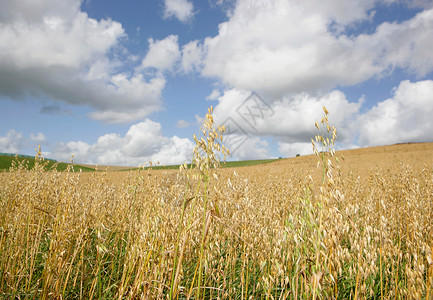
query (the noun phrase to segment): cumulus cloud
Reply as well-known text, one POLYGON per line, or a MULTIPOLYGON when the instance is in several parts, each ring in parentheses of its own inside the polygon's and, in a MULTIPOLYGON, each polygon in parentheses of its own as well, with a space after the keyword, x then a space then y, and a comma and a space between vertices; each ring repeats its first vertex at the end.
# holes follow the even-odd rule
POLYGON ((72 141, 55 145, 49 155, 59 160, 68 161, 72 154, 74 154, 74 161, 78 163, 90 163, 104 165, 113 165, 136 166, 143 164, 148 161, 157 162, 168 165, 190 162, 194 145, 192 141, 188 139, 175 136, 171 137, 167 137, 163 136, 160 123, 146 119, 142 122, 132 125, 124 136, 114 133, 102 135, 94 144, 90 144, 80 141, 72 141))
MULTIPOLYGON (((381 101, 370 109, 360 110, 365 99, 361 98, 356 101, 349 101, 344 93, 337 90, 318 96, 313 96, 306 93, 297 94, 290 97, 286 96, 279 100, 267 103, 255 102, 249 102, 250 92, 233 89, 225 91, 223 95, 218 98, 218 103, 214 110, 215 119, 218 124, 225 124, 228 129, 226 133, 225 142, 229 148, 240 149, 254 149, 246 141, 265 136, 270 136, 276 138, 278 142, 278 149, 281 155, 289 157, 299 154, 303 155, 313 153, 310 139, 319 133, 313 124, 315 120, 319 121, 323 115, 322 106, 326 107, 330 112, 328 121, 338 129, 337 148, 352 148, 356 145, 361 146, 368 146, 385 145, 403 142, 432 142, 433 122, 433 80, 428 80, 413 82, 405 80, 396 87, 392 98, 381 101)), ((257 153, 250 152, 250 157, 254 156, 261 157, 257 153)))
POLYGON ((19 1, 0 1, 0 23, 4 23, 13 22, 17 20, 25 21, 31 23, 40 23, 45 16, 58 16, 64 19, 69 20, 73 19, 76 11, 79 9, 81 2, 76 0, 65 0, 61 1, 53 0, 36 1, 30 0, 21 0, 19 1))
POLYGON ((161 109, 161 94, 166 82, 165 78, 159 75, 146 82, 142 74, 138 74, 132 77, 121 73, 111 77, 111 82, 115 85, 103 90, 96 88, 89 90, 89 94, 85 99, 90 101, 89 96, 98 93, 98 96, 106 95, 110 101, 106 100, 102 102, 97 102, 96 105, 100 109, 90 114, 92 118, 106 122, 117 123, 127 122, 140 119, 154 111, 161 109), (110 96, 110 91, 113 93, 110 96))
POLYGON ((149 50, 147 54, 142 61, 142 67, 145 68, 149 67, 158 69, 159 71, 172 70, 175 63, 179 60, 181 52, 180 52, 178 44, 178 36, 174 35, 170 35, 164 39, 155 41, 151 37, 149 40, 149 50))
MULTIPOLYGON (((91 117, 108 122, 128 122, 142 118, 151 112, 161 108, 160 96, 166 80, 159 75, 151 77, 137 73, 122 73, 118 71, 122 65, 122 61, 109 59, 110 55, 123 50, 121 43, 126 36, 121 24, 110 19, 97 21, 80 10, 80 0, 55 1, 51 0, 33 1, 22 0, 18 1, 0 1, 0 95, 12 99, 23 99, 29 97, 34 97, 52 101, 61 101, 74 105, 86 105, 93 108, 94 112, 91 117)), ((122 53, 121 57, 127 59, 122 53)))
POLYGON ((46 137, 43 133, 39 132, 35 134, 36 133, 31 133, 29 137, 24 136, 23 132, 18 132, 12 129, 7 132, 5 136, 0 136, 0 152, 18 154, 25 154, 22 152, 28 150, 27 147, 35 148, 39 145, 47 145, 49 144, 46 137))
POLYGON ((40 132, 36 134, 32 133, 30 135, 30 141, 39 145, 44 145, 48 143, 46 136, 42 133, 40 132))
POLYGON ((407 69, 418 77, 422 77, 433 70, 433 54, 429 49, 433 48, 433 39, 430 37, 433 36, 433 9, 429 9, 421 12, 411 19, 401 23, 384 23, 379 26, 374 34, 370 35, 360 35, 357 40, 357 45, 362 48, 366 49, 370 52, 377 52, 375 59, 382 70, 393 69, 397 67, 407 69))
POLYGON ((193 8, 194 10, 193 3, 187 0, 164 0, 164 18, 170 18, 174 17, 178 19, 178 20, 182 22, 186 22, 191 19, 194 15, 193 8))
POLYGON ((297 154, 304 155, 312 154, 313 152, 312 143, 291 143, 279 142, 278 145, 278 149, 279 153, 285 157, 295 157, 297 154))
POLYGON ((194 145, 189 139, 185 138, 180 138, 174 135, 170 140, 161 147, 160 150, 151 157, 151 161, 156 162, 167 165, 187 163, 192 161, 192 153, 194 145))
POLYGON ((374 8, 375 4, 379 1, 375 0, 366 0, 362 1, 352 0, 332 0, 324 2, 319 2, 312 0, 307 0, 302 3, 306 10, 314 14, 319 14, 327 19, 332 21, 343 26, 362 21, 367 20, 371 18, 370 10, 374 8))
POLYGON ((188 43, 183 46, 182 47, 182 53, 181 66, 182 70, 186 73, 193 71, 197 71, 201 70, 201 65, 203 57, 203 48, 202 44, 198 43, 200 42, 196 40, 188 43))
POLYGON ((230 142, 227 146, 231 152, 227 160, 243 160, 262 159, 266 159, 270 158, 270 150, 268 142, 258 137, 248 137, 240 144, 231 149, 230 142))
POLYGON ((322 106, 326 106, 331 113, 329 117, 331 123, 335 125, 339 130, 339 137, 340 141, 353 139, 351 133, 353 125, 352 121, 358 114, 363 100, 359 99, 355 102, 350 102, 341 91, 335 90, 320 96, 314 96, 304 93, 297 94, 293 96, 284 97, 279 100, 269 101, 258 94, 258 98, 251 98, 251 92, 235 89, 225 90, 223 95, 218 98, 218 104, 214 107, 215 120, 221 124, 229 123, 233 120, 234 126, 239 128, 239 132, 243 132, 248 135, 259 136, 271 136, 280 138, 284 142, 296 143, 309 142, 311 138, 316 134, 314 124, 314 120, 320 120, 323 114, 322 106))
POLYGON ((171 35, 161 40, 155 40, 152 38, 149 39, 149 51, 143 59, 139 69, 142 70, 146 68, 153 68, 161 72, 168 71, 180 71, 184 73, 197 72, 201 70, 203 57, 203 45, 197 40, 191 41, 184 45, 180 48, 178 42, 178 35, 171 35))
POLYGON ((395 67, 403 68, 422 76, 433 70, 433 53, 427 49, 432 49, 433 19, 433 10, 425 10, 409 20, 401 23, 383 23, 373 34, 345 35, 343 30, 335 30, 335 27, 347 28, 370 18, 370 12, 377 1, 327 1, 319 4, 315 1, 288 1, 282 0, 265 1, 239 0, 228 21, 220 24, 218 35, 204 39, 205 53, 202 72, 204 76, 219 78, 223 82, 237 89, 256 90, 275 97, 304 92, 312 93, 328 91, 339 86, 351 86, 376 76, 382 76, 395 67))
POLYGON ((214 89, 211 93, 211 94, 206 97, 206 100, 217 100, 221 95, 220 91, 216 89, 214 89))
POLYGON ((280 99, 271 101, 255 93, 243 90, 231 89, 225 91, 218 99, 218 103, 214 109, 214 121, 220 125, 225 125, 226 129, 224 137, 224 143, 232 152, 230 159, 256 159, 265 157, 270 155, 269 147, 262 137, 273 137, 278 143, 278 150, 283 157, 290 157, 299 154, 303 155, 312 153, 311 138, 319 133, 314 124, 316 119, 319 123, 323 113, 322 106, 327 107, 330 112, 329 120, 338 130, 338 140, 341 145, 350 145, 357 141, 356 126, 356 120, 360 113, 363 98, 353 101, 349 101, 343 92, 336 90, 320 95, 313 96, 306 93, 302 93, 291 96, 286 96, 280 99))
POLYGON ((25 140, 22 132, 18 132, 14 130, 9 130, 6 134, 5 136, 0 136, 0 152, 7 153, 11 153, 15 154, 20 152, 23 147, 25 143, 25 140))
MULTIPOLYGON (((229 151, 229 155, 225 157, 227 161, 247 160, 258 159, 264 159, 271 158, 269 145, 267 141, 259 137, 246 134, 244 132, 238 131, 233 132, 233 128, 229 129, 228 127, 232 125, 225 124, 227 130, 223 136, 223 144, 229 151)), ((217 157, 222 161, 224 160, 224 156, 222 153, 216 153, 217 157)))
POLYGON ((320 3, 316 1, 264 1, 240 0, 228 14, 228 21, 220 24, 218 34, 203 41, 204 52, 201 75, 218 79, 229 88, 219 96, 215 90, 208 98, 219 99, 215 109, 215 120, 220 123, 229 122, 233 128, 237 128, 233 141, 254 137, 271 136, 277 139, 280 153, 285 156, 311 153, 310 138, 317 134, 313 120, 321 120, 323 104, 331 113, 329 117, 331 123, 337 127, 339 146, 347 147, 386 144, 402 141, 421 141, 432 140, 428 136, 432 129, 430 80, 413 83, 404 80, 396 89, 394 97, 384 101, 362 114, 363 99, 348 99, 337 87, 354 85, 372 78, 380 78, 393 74, 396 67, 417 78, 425 77, 433 71, 433 38, 433 11, 431 1, 390 1, 383 3, 374 0, 360 1, 347 1, 333 0, 320 3), (392 2, 425 9, 406 21, 380 24, 370 33, 354 34, 352 29, 363 23, 372 25, 376 5, 398 5, 392 2), (263 101, 247 102, 252 90, 260 91, 263 101))
MULTIPOLYGON (((50 158, 65 162, 84 163, 92 163, 92 161, 88 159, 88 152, 90 145, 84 142, 80 141, 71 141, 66 143, 59 143, 55 145, 54 149, 46 154, 50 157, 50 158)), ((106 150, 109 151, 111 150, 106 150)))
POLYGON ((380 102, 367 112, 359 117, 358 123, 360 127, 360 131, 359 144, 363 146, 369 146, 384 145, 403 142, 423 142, 432 141, 433 123, 433 81, 429 80, 414 82, 406 81, 401 82, 395 90, 392 98, 380 102))

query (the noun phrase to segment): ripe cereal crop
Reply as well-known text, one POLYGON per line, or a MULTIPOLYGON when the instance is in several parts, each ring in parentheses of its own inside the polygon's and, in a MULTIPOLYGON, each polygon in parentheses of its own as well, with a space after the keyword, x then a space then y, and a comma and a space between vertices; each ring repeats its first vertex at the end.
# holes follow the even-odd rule
POLYGON ((0 172, 0 297, 7 299, 433 299, 433 143, 400 145, 341 151, 333 150, 338 131, 328 122, 328 112, 325 107, 323 118, 315 123, 319 134, 311 140, 315 155, 278 160, 269 164, 235 168, 220 169, 217 153, 230 154, 224 146, 224 127, 215 127, 210 109, 205 119, 201 136, 193 136, 196 143, 192 165, 184 165, 178 170, 137 170, 122 172, 61 172, 44 169, 44 160, 37 155, 35 168, 29 169, 18 163, 8 172, 0 172))

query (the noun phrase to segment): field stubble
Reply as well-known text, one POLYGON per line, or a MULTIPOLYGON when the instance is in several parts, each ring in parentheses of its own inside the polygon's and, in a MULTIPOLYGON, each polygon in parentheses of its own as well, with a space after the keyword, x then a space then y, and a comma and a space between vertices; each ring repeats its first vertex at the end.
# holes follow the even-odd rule
MULTIPOLYGON (((30 171, 18 168, 0 175, 0 296, 19 299, 93 299, 150 299, 159 298, 198 299, 300 299, 432 299, 433 273, 432 257, 433 243, 433 143, 411 144, 333 152, 332 143, 316 140, 315 144, 324 150, 316 155, 280 160, 266 165, 229 169, 209 168, 214 161, 209 152, 218 148, 219 131, 212 131, 212 119, 209 111, 205 139, 196 141, 200 149, 195 160, 198 169, 81 173, 45 171, 40 166, 30 171)), ((318 127, 327 128, 327 112, 318 127)), ((329 128, 320 136, 333 136, 329 128)))

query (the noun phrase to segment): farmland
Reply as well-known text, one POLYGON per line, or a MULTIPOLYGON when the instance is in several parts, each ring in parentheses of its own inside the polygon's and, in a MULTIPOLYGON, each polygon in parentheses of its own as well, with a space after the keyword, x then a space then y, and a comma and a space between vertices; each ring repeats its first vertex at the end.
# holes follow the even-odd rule
MULTIPOLYGON (((433 292, 433 143, 405 144, 333 152, 332 142, 335 137, 329 129, 324 133, 331 141, 316 139, 316 154, 238 168, 213 168, 214 152, 224 149, 219 142, 219 131, 212 129, 212 118, 208 115, 207 140, 196 138, 197 145, 202 151, 196 151, 195 168, 148 170, 140 169, 120 172, 70 172, 46 171, 41 160, 37 159, 33 170, 17 166, 13 171, 0 173, 0 295, 7 298, 27 299, 168 299, 431 299, 433 292)), ((317 126, 326 128, 326 122, 317 126)))
MULTIPOLYGON (((0 154, 0 171, 8 171, 11 167, 21 165, 21 167, 28 170, 34 168, 35 164, 35 157, 26 157, 15 155, 17 156, 11 155, 4 155, 0 154)), ((51 160, 47 160, 43 166, 46 171, 51 170, 64 171, 70 168, 70 171, 84 172, 89 171, 94 171, 96 169, 84 166, 72 165, 65 163, 55 161, 51 160)))

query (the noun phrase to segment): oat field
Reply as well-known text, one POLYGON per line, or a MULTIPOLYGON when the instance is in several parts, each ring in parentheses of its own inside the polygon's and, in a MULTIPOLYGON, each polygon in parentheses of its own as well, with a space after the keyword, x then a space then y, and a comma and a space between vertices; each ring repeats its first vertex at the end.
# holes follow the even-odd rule
POLYGON ((0 172, 0 298, 11 299, 433 299, 433 143, 397 145, 335 152, 333 146, 337 134, 328 123, 326 108, 324 118, 316 123, 319 135, 314 139, 315 155, 278 160, 269 164, 237 168, 217 169, 215 154, 219 151, 228 154, 221 141, 222 127, 214 128, 210 110, 203 126, 205 136, 194 137, 197 145, 193 160, 195 167, 176 170, 140 170, 125 172, 68 172, 44 171, 42 159, 37 158, 36 168, 30 170, 18 165, 9 172, 0 172))

